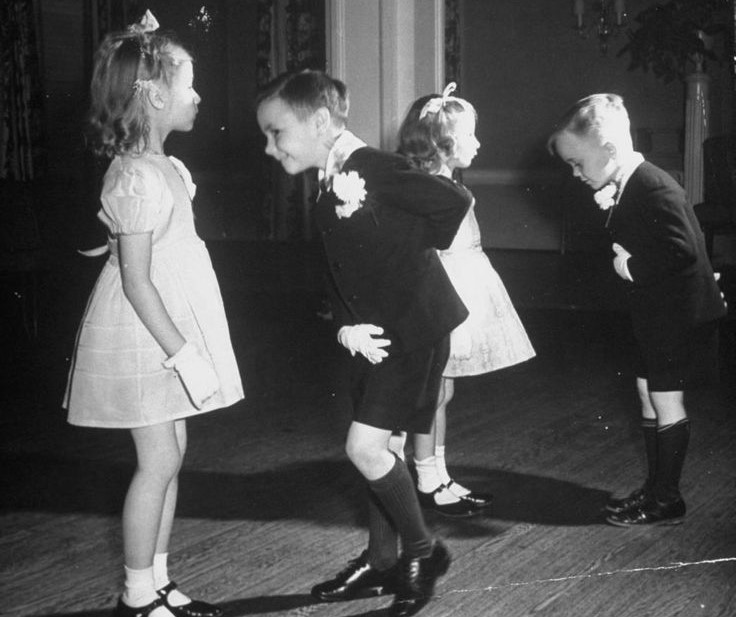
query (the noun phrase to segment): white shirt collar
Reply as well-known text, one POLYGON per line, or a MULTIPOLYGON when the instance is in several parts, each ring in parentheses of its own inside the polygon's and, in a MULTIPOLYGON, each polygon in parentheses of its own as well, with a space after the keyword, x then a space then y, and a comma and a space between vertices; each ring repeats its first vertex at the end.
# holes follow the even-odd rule
POLYGON ((345 129, 337 138, 328 155, 324 171, 319 169, 319 181, 329 181, 332 176, 340 172, 345 161, 358 149, 366 146, 367 144, 356 136, 350 131, 345 129))
POLYGON ((638 152, 632 152, 621 165, 619 171, 617 185, 618 183, 618 197, 620 197, 630 177, 638 167, 645 160, 642 154, 638 152))

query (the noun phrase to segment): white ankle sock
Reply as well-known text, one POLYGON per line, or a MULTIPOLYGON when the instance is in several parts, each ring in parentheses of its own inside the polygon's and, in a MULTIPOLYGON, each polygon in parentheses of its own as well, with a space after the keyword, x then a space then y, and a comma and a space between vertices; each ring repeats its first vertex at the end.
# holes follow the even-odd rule
MULTIPOLYGON (((155 553, 153 561, 153 578, 156 591, 161 589, 170 583, 168 572, 168 553, 155 553)), ((167 599, 171 606, 180 606, 190 603, 191 599, 176 588, 168 594, 167 599)))
POLYGON ((417 474, 418 490, 425 493, 430 493, 439 487, 442 483, 435 466, 435 457, 431 456, 421 460, 414 459, 415 467, 417 474))
POLYGON ((454 494, 447 488, 443 486, 441 490, 434 494, 434 498, 435 502, 440 505, 455 503, 459 502, 460 498, 454 494))
POLYGON ((471 491, 456 482, 452 480, 446 467, 445 452, 445 446, 435 446, 435 465, 438 476, 441 480, 442 483, 449 487, 449 490, 457 497, 461 497, 470 494, 471 491))
POLYGON ((125 566, 125 589, 122 599, 125 604, 132 607, 141 607, 149 604, 159 598, 154 586, 153 571, 152 567, 141 569, 133 569, 125 566))

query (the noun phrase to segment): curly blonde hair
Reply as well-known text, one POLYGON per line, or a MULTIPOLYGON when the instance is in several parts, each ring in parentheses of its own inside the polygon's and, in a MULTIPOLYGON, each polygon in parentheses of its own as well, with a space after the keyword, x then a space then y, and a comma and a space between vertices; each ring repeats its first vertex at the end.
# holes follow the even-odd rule
POLYGON ((458 117, 471 112, 477 120, 477 113, 474 107, 466 100, 453 97, 443 102, 436 112, 432 111, 420 117, 426 104, 433 99, 441 98, 439 94, 421 96, 411 106, 399 130, 397 151, 408 158, 415 167, 433 173, 439 170, 444 159, 451 157, 456 148, 455 127, 458 117))
POLYGON ((122 32, 111 33, 102 42, 96 53, 90 89, 91 103, 88 119, 88 135, 91 146, 98 155, 109 157, 127 153, 140 153, 148 147, 150 127, 144 99, 148 83, 157 81, 169 86, 177 69, 183 62, 193 60, 171 33, 145 32, 129 29, 122 32))

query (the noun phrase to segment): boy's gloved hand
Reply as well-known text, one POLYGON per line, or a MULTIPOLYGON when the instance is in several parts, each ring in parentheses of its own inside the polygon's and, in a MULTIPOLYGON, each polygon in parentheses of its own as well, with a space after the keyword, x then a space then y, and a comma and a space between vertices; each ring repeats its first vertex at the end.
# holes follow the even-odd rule
POLYGON ((360 353, 370 362, 374 364, 381 362, 384 358, 388 356, 388 352, 382 348, 391 344, 390 339, 373 338, 374 334, 376 336, 383 334, 383 328, 370 324, 358 324, 349 326, 342 326, 338 332, 337 338, 340 344, 350 351, 351 355, 355 356, 356 353, 360 353))
POLYGON ((220 386, 218 377, 210 360, 202 355, 193 343, 187 342, 176 353, 163 363, 164 368, 175 369, 193 404, 199 409, 203 406, 204 402, 219 390, 220 386))
POLYGON ((633 278, 630 273, 628 267, 627 262, 631 255, 629 252, 624 249, 621 245, 615 243, 611 246, 616 255, 613 261, 613 265, 616 272, 623 279, 633 282, 633 278))

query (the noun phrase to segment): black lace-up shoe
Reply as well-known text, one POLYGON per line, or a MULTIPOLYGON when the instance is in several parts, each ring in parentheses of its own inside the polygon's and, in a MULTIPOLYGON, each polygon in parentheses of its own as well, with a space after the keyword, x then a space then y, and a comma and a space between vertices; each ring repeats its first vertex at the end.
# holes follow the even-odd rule
POLYGON ((611 498, 606 505, 605 509, 613 513, 620 513, 641 505, 647 500, 647 491, 645 487, 643 487, 634 491, 626 497, 619 499, 611 498))
POLYGON ((394 602, 390 608, 389 613, 390 617, 410 617, 416 614, 430 601, 433 594, 436 580, 447 572, 451 561, 449 553, 444 545, 440 541, 436 541, 429 557, 409 559, 402 558, 399 562, 399 583, 394 602))
POLYGON ((654 500, 648 500, 640 505, 619 513, 609 515, 605 520, 610 524, 625 527, 650 525, 654 526, 677 525, 682 523, 684 519, 686 511, 686 507, 683 499, 679 499, 672 502, 665 503, 654 500))
POLYGON ((369 565, 367 559, 367 551, 364 551, 358 558, 351 560, 346 568, 339 573, 332 579, 314 586, 311 591, 311 595, 316 599, 327 602, 343 601, 395 593, 397 586, 397 566, 384 570, 378 570, 369 565))

